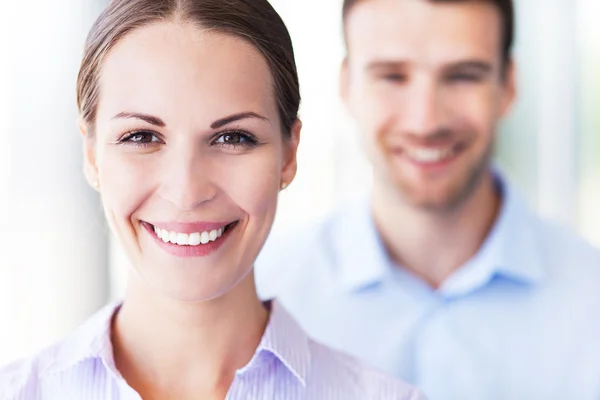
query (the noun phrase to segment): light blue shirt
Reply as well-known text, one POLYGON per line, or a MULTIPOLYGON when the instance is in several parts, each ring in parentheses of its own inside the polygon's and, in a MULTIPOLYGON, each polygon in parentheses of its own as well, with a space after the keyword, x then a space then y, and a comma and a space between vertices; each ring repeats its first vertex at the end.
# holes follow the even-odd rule
POLYGON ((367 201, 346 207, 315 226, 268 241, 256 265, 257 284, 262 298, 277 297, 312 337, 321 342, 359 357, 419 387, 433 400, 600 400, 600 252, 569 231, 537 218, 505 183, 502 208, 495 225, 477 254, 449 278, 440 289, 435 290, 389 259, 374 225, 367 201))

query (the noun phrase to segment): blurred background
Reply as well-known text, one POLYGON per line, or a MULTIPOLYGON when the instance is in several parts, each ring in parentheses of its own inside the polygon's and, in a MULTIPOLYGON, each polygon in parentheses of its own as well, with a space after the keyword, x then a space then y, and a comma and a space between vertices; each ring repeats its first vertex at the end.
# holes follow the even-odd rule
MULTIPOLYGON (((75 102, 75 82, 86 32, 108 0, 63 0, 59 3, 42 0, 12 3, 2 22, 0 86, 0 316, 0 364, 31 353, 59 339, 108 301, 122 294, 127 261, 105 225, 98 196, 84 181, 75 102)), ((517 39, 515 55, 519 69, 519 101, 499 134, 496 158, 499 166, 527 198, 531 206, 549 218, 572 227, 596 245, 600 245, 600 26, 600 0, 517 0, 517 39)), ((273 234, 320 216, 341 203, 367 190, 371 173, 358 144, 358 132, 338 98, 338 72, 343 53, 340 16, 342 0, 270 0, 286 22, 294 41, 303 97, 301 114, 304 124, 297 179, 283 194, 273 234)))

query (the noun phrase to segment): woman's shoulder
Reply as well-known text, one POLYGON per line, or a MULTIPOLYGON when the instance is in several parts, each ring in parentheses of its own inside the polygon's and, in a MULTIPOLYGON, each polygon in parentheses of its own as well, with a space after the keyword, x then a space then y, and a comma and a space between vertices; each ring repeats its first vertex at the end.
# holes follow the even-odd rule
POLYGON ((53 364, 60 349, 61 345, 60 343, 44 349, 36 354, 10 363, 4 366, 0 367, 0 400, 33 400, 38 398, 37 394, 40 385, 43 380, 45 375, 53 364))
POLYGON ((18 360, 0 368, 0 400, 35 400, 40 398, 42 392, 50 387, 54 393, 60 384, 56 379, 62 372, 71 371, 71 376, 73 381, 92 372, 94 365, 82 361, 105 357, 112 354, 110 343, 110 319, 119 303, 108 305, 100 310, 72 332, 66 338, 39 351, 33 355, 18 360))
POLYGON ((27 381, 32 372, 32 359, 25 359, 23 360, 15 361, 7 365, 0 367, 0 400, 13 400, 24 398, 18 394, 26 384, 27 381))
POLYGON ((426 398, 419 390, 400 380, 384 373, 378 369, 368 365, 356 358, 310 340, 311 356, 311 375, 314 382, 319 382, 318 386, 326 386, 332 393, 331 400, 354 400, 425 400, 426 398))

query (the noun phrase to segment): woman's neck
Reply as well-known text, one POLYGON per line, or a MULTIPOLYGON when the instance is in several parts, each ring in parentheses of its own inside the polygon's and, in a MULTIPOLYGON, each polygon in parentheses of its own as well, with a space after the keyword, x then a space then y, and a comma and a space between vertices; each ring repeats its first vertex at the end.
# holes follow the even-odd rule
POLYGON ((131 277, 125 300, 113 323, 112 338, 116 366, 127 381, 144 399, 176 399, 199 398, 224 399, 236 371, 246 365, 251 359, 262 338, 268 319, 268 312, 257 297, 252 272, 237 287, 222 297, 202 303, 181 302, 152 293, 139 278, 131 277))

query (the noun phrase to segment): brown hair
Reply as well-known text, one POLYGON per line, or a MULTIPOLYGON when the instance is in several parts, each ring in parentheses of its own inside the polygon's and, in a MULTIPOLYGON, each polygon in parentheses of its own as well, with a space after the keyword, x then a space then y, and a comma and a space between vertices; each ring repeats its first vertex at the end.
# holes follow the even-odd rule
MULTIPOLYGON (((500 12, 502 21, 502 46, 501 53, 505 66, 509 62, 511 55, 511 49, 513 44, 515 27, 514 18, 515 20, 513 0, 478 0, 482 1, 494 4, 500 12)), ((349 13, 352 7, 362 0, 344 0, 342 11, 342 15, 344 24, 349 13)), ((426 0, 435 3, 449 3, 453 2, 476 1, 476 0, 426 0)))
POLYGON ((80 114, 92 134, 94 126, 99 95, 98 79, 103 62, 116 43, 132 30, 158 22, 171 21, 182 21, 191 22, 207 29, 241 38, 253 45, 265 58, 274 80, 274 90, 284 136, 289 137, 292 124, 297 118, 300 101, 299 83, 291 39, 283 21, 267 0, 113 0, 96 21, 88 34, 77 82, 77 102, 80 114))

